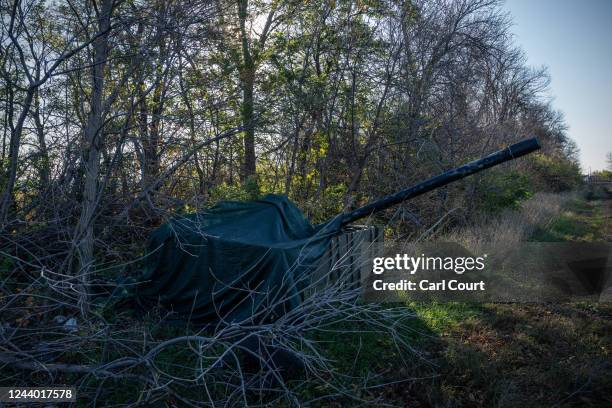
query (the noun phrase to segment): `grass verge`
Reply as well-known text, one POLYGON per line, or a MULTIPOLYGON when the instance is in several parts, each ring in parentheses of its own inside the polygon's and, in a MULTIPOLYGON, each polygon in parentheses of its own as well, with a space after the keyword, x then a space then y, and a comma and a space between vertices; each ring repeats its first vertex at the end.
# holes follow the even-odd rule
MULTIPOLYGON (((488 304, 407 302, 406 309, 417 314, 413 327, 423 335, 413 339, 428 362, 415 358, 412 364, 405 365, 382 338, 363 338, 363 333, 329 341, 329 357, 338 361, 353 361, 358 353, 361 368, 386 375, 389 384, 378 391, 381 401, 392 405, 416 407, 612 407, 612 305, 608 303, 538 304, 488 304)), ((456 234, 455 238, 472 241, 500 229, 499 224, 512 226, 510 239, 525 239, 533 241, 574 241, 585 242, 609 240, 610 200, 588 201, 576 195, 566 196, 545 195, 527 203, 522 213, 508 213, 492 225, 480 225, 456 234)))

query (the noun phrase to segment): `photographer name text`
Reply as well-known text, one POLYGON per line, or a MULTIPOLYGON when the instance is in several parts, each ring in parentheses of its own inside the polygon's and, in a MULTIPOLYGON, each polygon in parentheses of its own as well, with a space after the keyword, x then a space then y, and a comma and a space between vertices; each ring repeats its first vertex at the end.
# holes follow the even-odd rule
MULTIPOLYGON (((372 274, 379 276, 390 271, 402 274, 414 275, 418 272, 424 271, 453 272, 457 275, 461 275, 469 271, 481 271, 485 270, 487 254, 479 257, 432 257, 422 254, 416 257, 405 254, 398 254, 392 257, 377 257, 373 259, 372 268, 372 274)), ((372 283, 372 288, 377 291, 485 291, 485 284, 484 280, 465 282, 458 279, 444 279, 438 280, 422 279, 416 280, 402 279, 390 282, 383 279, 375 279, 372 283)))

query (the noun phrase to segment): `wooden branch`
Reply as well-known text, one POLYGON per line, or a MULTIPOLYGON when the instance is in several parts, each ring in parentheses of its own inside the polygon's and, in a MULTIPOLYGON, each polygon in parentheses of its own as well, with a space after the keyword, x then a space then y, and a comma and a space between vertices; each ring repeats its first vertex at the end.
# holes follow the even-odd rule
POLYGON ((235 135, 244 130, 245 126, 240 126, 224 132, 220 134, 196 145, 190 151, 168 168, 155 180, 144 189, 137 196, 119 215, 120 219, 126 216, 130 210, 139 202, 144 199, 154 190, 159 187, 160 184, 169 177, 181 166, 187 162, 196 152, 204 147, 223 139, 225 139, 235 135))

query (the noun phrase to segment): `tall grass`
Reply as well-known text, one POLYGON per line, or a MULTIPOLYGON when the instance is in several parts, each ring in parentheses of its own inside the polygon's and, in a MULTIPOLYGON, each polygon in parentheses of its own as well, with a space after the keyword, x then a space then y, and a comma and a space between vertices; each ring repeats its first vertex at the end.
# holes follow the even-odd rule
POLYGON ((470 225, 447 234, 443 237, 442 241, 456 242, 473 249, 479 248, 485 245, 501 245, 510 246, 526 240, 532 235, 536 228, 548 225, 560 214, 567 203, 576 198, 576 193, 545 193, 539 192, 527 201, 517 210, 507 210, 492 219, 486 215, 481 215, 470 225))

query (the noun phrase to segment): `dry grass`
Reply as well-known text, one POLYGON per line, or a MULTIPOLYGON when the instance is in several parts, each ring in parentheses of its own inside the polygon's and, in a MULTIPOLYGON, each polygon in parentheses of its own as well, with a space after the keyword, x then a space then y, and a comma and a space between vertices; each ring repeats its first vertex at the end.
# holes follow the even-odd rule
POLYGON ((452 232, 440 239, 441 241, 456 242, 475 250, 485 245, 498 247, 498 245, 514 245, 529 238, 537 228, 546 227, 560 214, 567 203, 576 198, 578 193, 555 194, 551 193, 536 193, 532 198, 524 203, 519 211, 509 210, 492 219, 488 216, 482 216, 471 225, 462 229, 452 232))
MULTIPOLYGON (((417 407, 519 407, 528 408, 551 407, 612 407, 612 366, 611 362, 612 338, 612 304, 604 302, 594 303, 493 303, 415 302, 410 304, 424 324, 434 335, 423 339, 428 342, 422 348, 428 350, 437 375, 435 379, 411 384, 386 391, 395 405, 417 407)), ((454 233, 452 237, 468 247, 496 242, 519 242, 528 239, 553 238, 559 241, 609 241, 610 200, 583 201, 577 194, 556 195, 550 194, 538 194, 525 204, 520 212, 507 212, 495 219, 454 233)))

